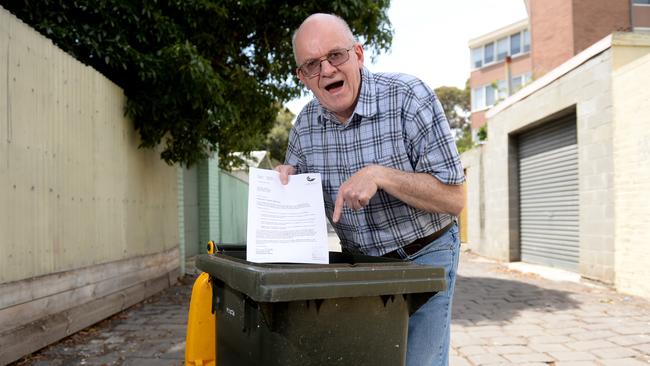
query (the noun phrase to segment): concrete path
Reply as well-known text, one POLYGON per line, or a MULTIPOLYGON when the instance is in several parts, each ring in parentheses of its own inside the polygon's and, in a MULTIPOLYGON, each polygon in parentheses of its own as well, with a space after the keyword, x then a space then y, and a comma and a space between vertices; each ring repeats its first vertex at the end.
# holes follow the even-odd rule
MULTIPOLYGON (((461 257, 452 325, 452 366, 481 365, 547 365, 566 366, 607 365, 650 365, 650 302, 635 297, 622 295, 596 284, 569 282, 564 280, 575 280, 575 276, 555 272, 554 281, 535 274, 522 273, 532 266, 519 265, 515 271, 508 266, 464 252, 461 257)), ((65 365, 121 365, 162 366, 183 364, 185 329, 192 279, 189 275, 183 282, 112 318, 85 330, 18 362, 17 365, 56 366, 65 365)))

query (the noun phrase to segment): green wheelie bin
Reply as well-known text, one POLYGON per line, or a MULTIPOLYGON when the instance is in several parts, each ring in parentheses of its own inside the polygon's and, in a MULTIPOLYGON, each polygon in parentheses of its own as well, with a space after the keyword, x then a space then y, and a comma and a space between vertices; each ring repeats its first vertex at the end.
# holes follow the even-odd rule
POLYGON ((347 253, 330 252, 330 264, 290 264, 282 263, 264 264, 247 262, 245 248, 230 248, 211 255, 202 255, 197 258, 196 267, 210 275, 213 293, 212 305, 217 321, 216 334, 217 366, 322 366, 339 365, 398 366, 404 364, 408 323, 408 317, 432 295, 446 288, 444 270, 398 260, 347 253))

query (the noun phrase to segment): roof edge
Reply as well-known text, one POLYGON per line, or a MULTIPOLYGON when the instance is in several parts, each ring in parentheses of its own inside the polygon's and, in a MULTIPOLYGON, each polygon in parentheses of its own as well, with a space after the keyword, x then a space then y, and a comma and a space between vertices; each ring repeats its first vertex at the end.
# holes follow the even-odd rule
POLYGON ((529 18, 525 18, 518 21, 485 34, 482 35, 469 40, 468 45, 471 48, 477 46, 482 45, 490 41, 495 41, 498 39, 520 30, 528 28, 529 22, 529 18))

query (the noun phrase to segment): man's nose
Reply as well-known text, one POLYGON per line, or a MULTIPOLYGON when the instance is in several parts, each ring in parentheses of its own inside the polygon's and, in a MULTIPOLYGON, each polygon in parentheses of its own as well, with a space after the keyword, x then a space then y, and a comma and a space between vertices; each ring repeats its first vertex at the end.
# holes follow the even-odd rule
POLYGON ((337 71, 336 67, 332 66, 332 64, 326 59, 322 61, 321 62, 321 70, 320 74, 325 76, 330 75, 337 71))

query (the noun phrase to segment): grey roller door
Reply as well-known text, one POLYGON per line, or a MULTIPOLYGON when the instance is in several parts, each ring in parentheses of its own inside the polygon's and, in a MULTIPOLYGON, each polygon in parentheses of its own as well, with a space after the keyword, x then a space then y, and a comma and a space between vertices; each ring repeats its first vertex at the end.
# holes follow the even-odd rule
POLYGON ((579 254, 579 231, 578 161, 575 114, 548 123, 519 135, 518 139, 519 167, 520 223, 521 260, 525 262, 547 265, 572 270, 578 270, 579 254))

